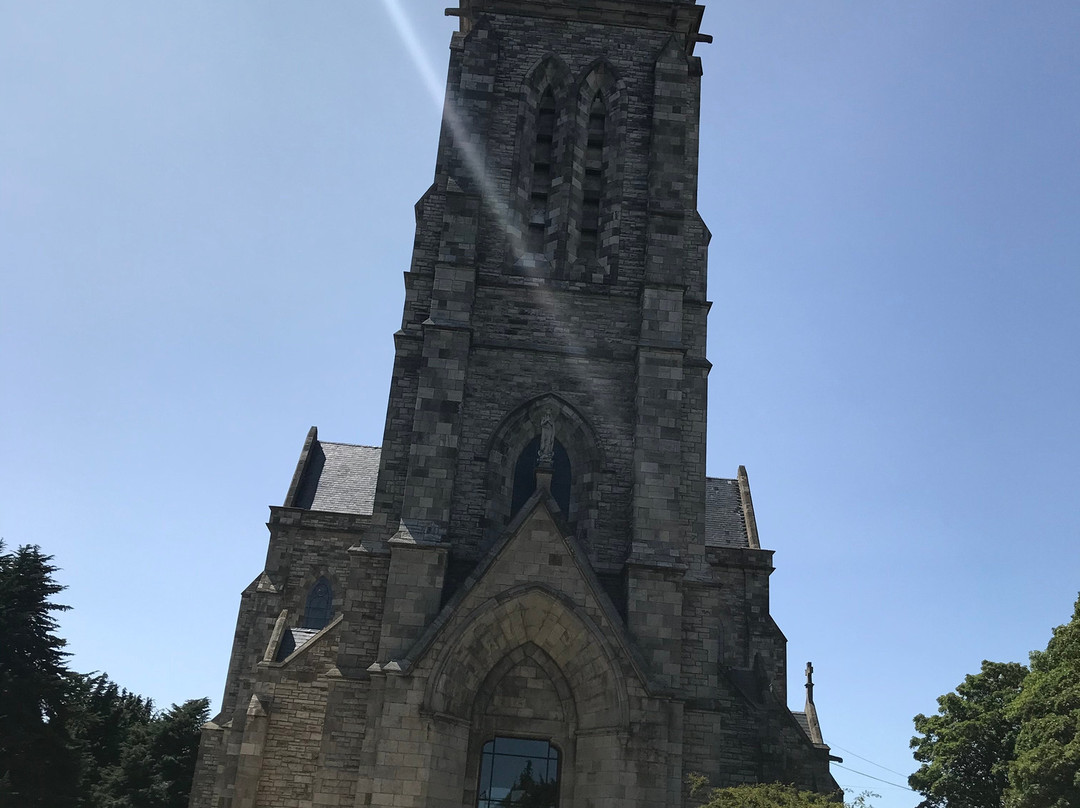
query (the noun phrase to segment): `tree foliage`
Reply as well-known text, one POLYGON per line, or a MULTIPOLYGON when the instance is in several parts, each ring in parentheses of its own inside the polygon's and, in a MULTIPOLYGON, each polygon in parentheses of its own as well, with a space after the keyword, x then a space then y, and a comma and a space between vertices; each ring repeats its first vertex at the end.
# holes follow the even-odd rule
POLYGON ((80 692, 80 709, 72 731, 73 741, 81 751, 83 776, 80 784, 83 795, 83 805, 98 805, 101 799, 104 779, 109 771, 120 765, 122 756, 132 737, 138 734, 142 727, 153 720, 153 704, 150 700, 123 690, 105 674, 82 677, 80 692))
POLYGON ((789 786, 777 784, 764 784, 762 785, 744 785, 713 790, 704 808, 838 808, 838 802, 829 796, 810 792, 801 791, 789 786))
POLYGON ((923 736, 911 739, 914 758, 923 764, 909 779, 909 785, 925 797, 919 808, 1000 808, 1008 781, 1008 764, 1012 758, 1018 730, 1017 720, 1009 712, 1009 707, 1018 694, 1028 672, 1027 668, 1016 663, 999 663, 984 661, 980 673, 967 676, 954 692, 943 695, 938 699, 939 709, 935 716, 917 715, 914 720, 916 731, 923 736))
POLYGON ((840 794, 822 794, 798 789, 792 786, 777 783, 744 785, 709 789, 706 778, 699 774, 691 774, 688 778, 692 798, 706 792, 707 800, 700 808, 870 808, 869 799, 878 795, 867 792, 862 793, 849 802, 840 803, 840 794))
POLYGON ((915 758, 923 764, 909 779, 910 785, 925 797, 919 808, 1075 808, 1080 805, 1080 603, 1078 599, 1071 622, 1056 629, 1045 651, 1031 653, 1030 669, 1015 663, 983 663, 981 673, 967 677, 955 692, 939 697, 939 714, 929 717, 918 715, 914 720, 918 736, 911 740, 915 758))
POLYGON ((1010 717, 1020 725, 1013 759, 1009 767, 1010 787, 1005 798, 1008 808, 1073 808, 1080 805, 1080 601, 1078 599, 1071 622, 1055 629, 1046 650, 1031 654, 1031 672, 1010 708, 1010 717))
POLYGON ((0 808, 186 808, 194 770, 200 727, 208 718, 208 700, 194 700, 156 713, 151 700, 126 691, 103 674, 86 676, 69 670, 64 640, 57 635, 55 613, 67 609, 51 600, 64 588, 53 579, 56 569, 38 547, 23 547, 8 553, 0 542, 0 808))
POLYGON ((189 701, 156 715, 150 720, 133 725, 122 742, 116 761, 99 770, 99 779, 93 792, 93 799, 84 808, 186 808, 196 761, 200 727, 208 719, 208 703, 206 699, 189 701))
POLYGON ((57 636, 55 613, 69 608, 51 600, 64 588, 54 582, 52 560, 36 547, 22 547, 8 554, 0 541, 0 804, 62 808, 75 805, 79 772, 78 754, 70 746, 68 729, 74 681, 66 666, 65 641, 57 636))
POLYGON ((509 808, 545 808, 557 804, 557 783, 552 780, 537 779, 533 772, 532 761, 529 761, 514 782, 506 796, 500 801, 499 805, 509 808))

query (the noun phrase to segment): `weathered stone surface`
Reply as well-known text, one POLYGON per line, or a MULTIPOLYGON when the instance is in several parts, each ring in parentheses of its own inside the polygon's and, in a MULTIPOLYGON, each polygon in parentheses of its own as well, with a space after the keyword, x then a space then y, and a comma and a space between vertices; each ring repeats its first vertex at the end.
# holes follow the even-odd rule
POLYGON ((467 0, 451 46, 446 115, 432 186, 417 204, 417 231, 381 449, 322 443, 311 430, 284 506, 272 508, 266 569, 243 594, 222 713, 204 728, 192 808, 470 807, 476 804, 481 749, 495 735, 545 739, 560 751, 559 804, 564 808, 686 806, 686 773, 703 772, 717 785, 777 779, 824 791, 834 789, 825 745, 814 742, 785 704, 786 642, 767 611, 772 553, 759 548, 745 473, 736 480, 706 481, 706 256, 709 234, 696 211, 700 63, 693 54, 702 8, 688 0, 467 0), (333 620, 313 627, 310 595, 320 579, 330 583, 333 620))

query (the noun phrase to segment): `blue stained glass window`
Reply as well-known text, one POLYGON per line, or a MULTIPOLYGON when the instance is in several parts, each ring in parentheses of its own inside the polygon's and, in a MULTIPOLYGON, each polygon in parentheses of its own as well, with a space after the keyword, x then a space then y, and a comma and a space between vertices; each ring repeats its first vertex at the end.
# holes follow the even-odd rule
POLYGON ((326 577, 320 577, 311 588, 307 600, 302 628, 321 629, 328 625, 333 615, 333 599, 331 586, 326 577))
POLYGON ((477 808, 557 808, 558 798, 559 750, 547 741, 506 737, 496 737, 484 745, 482 752, 480 779, 478 790, 477 808))

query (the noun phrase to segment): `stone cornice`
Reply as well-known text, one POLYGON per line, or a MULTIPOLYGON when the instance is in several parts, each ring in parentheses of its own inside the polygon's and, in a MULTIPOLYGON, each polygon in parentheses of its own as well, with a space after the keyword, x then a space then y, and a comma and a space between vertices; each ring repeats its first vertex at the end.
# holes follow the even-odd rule
POLYGON ((704 7, 696 4, 693 0, 460 0, 460 8, 448 8, 446 14, 460 17, 462 30, 467 32, 480 13, 490 13, 537 17, 570 21, 596 23, 671 32, 686 38, 688 52, 692 53, 697 41, 711 41, 711 37, 699 36, 699 29, 704 7))

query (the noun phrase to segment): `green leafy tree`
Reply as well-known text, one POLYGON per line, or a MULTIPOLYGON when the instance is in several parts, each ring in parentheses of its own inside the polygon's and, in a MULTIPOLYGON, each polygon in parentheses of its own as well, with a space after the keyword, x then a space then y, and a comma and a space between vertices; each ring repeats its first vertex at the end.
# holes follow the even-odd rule
POLYGON ((1006 798, 1008 808, 1075 808, 1080 805, 1080 601, 1078 599, 1071 622, 1055 629, 1046 651, 1031 653, 1031 672, 1009 711, 1010 719, 1020 726, 1015 747, 1015 758, 1009 766, 1009 787, 1006 798))
POLYGON ((777 784, 759 784, 709 789, 706 778, 699 774, 691 774, 688 778, 692 798, 705 793, 707 800, 700 808, 872 808, 868 800, 879 795, 866 791, 847 802, 841 803, 839 794, 823 794, 801 790, 789 785, 777 784))
POLYGON ((1008 766, 1013 757, 1019 722, 1009 709, 1028 673, 1027 668, 1017 663, 999 663, 984 661, 980 673, 967 676, 954 692, 940 696, 938 714, 932 716, 918 715, 914 720, 916 731, 922 736, 912 738, 911 745, 915 759, 923 764, 909 779, 909 784, 925 798, 918 808, 1001 808, 1008 781, 1008 766))
POLYGON ((66 667, 65 641, 57 636, 55 613, 69 608, 51 601, 63 588, 52 579, 56 569, 36 546, 25 546, 8 553, 0 541, 0 805, 27 808, 65 808, 76 805, 80 760, 69 736, 71 698, 78 680, 66 667))
POLYGON ((801 791, 789 786, 777 784, 764 784, 762 785, 745 785, 713 790, 704 808, 838 808, 837 800, 829 796, 811 792, 801 791))

